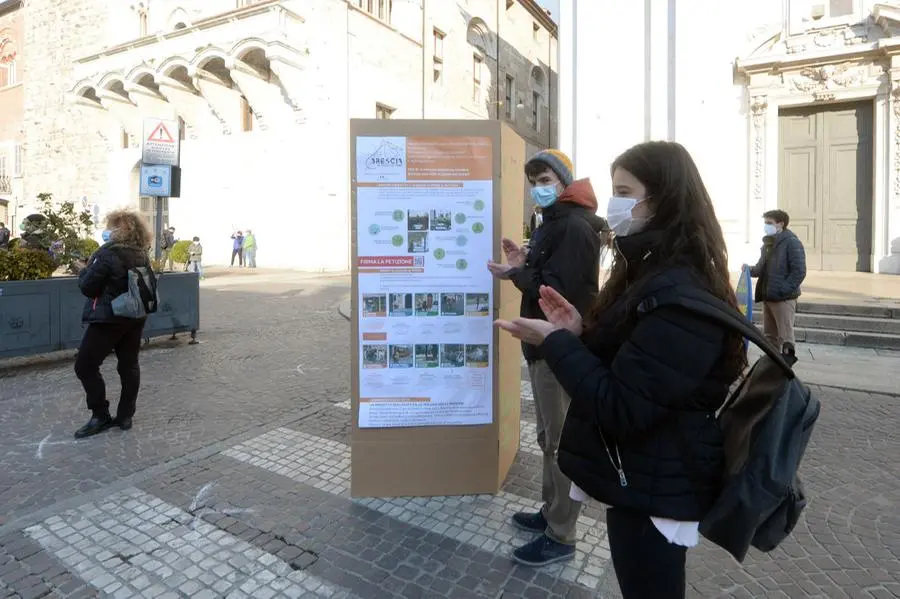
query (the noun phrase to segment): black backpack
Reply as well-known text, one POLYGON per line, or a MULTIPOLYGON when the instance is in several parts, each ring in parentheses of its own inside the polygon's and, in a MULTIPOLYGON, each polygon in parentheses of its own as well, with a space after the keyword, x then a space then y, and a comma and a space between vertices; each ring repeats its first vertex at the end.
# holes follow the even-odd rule
MULTIPOLYGON (((725 437, 724 445, 726 466, 721 494, 700 523, 700 534, 743 562, 750 545, 764 552, 772 551, 791 533, 807 503, 807 498, 797 472, 822 405, 795 375, 788 361, 740 312, 711 294, 692 286, 675 286, 660 291, 643 300, 638 309, 642 314, 664 306, 678 306, 709 318, 742 335, 765 352, 720 409, 716 417, 725 437)), ((683 460, 693 479, 692 462, 683 439, 679 439, 683 460)))

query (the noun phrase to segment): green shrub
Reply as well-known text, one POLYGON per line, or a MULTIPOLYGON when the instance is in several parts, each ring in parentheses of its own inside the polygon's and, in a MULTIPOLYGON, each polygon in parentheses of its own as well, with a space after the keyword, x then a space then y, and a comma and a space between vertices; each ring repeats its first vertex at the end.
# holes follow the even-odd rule
POLYGON ((189 258, 188 249, 191 243, 189 240, 180 240, 175 243, 171 251, 171 257, 174 262, 179 263, 187 263, 189 258))
POLYGON ((17 249, 0 253, 0 280, 12 281, 45 279, 51 277, 56 268, 56 264, 46 251, 26 249, 17 249))
POLYGON ((163 259, 157 259, 151 257, 151 267, 154 272, 158 274, 164 272, 165 268, 165 263, 163 259))
POLYGON ((81 255, 82 259, 87 260, 95 252, 99 249, 100 245, 98 242, 90 238, 79 239, 76 245, 76 248, 73 253, 76 256, 81 255))
POLYGON ((83 250, 81 243, 93 229, 93 225, 90 213, 85 210, 78 210, 73 202, 62 202, 57 205, 53 200, 52 193, 39 193, 38 199, 41 206, 40 213, 48 220, 43 227, 46 239, 51 243, 56 242, 62 242, 62 251, 54 257, 58 265, 68 265, 79 259, 87 258, 90 254, 83 256, 78 255, 83 250))
POLYGON ((17 249, 20 243, 20 239, 18 238, 14 238, 9 241, 9 245, 8 246, 9 250, 13 250, 17 249))

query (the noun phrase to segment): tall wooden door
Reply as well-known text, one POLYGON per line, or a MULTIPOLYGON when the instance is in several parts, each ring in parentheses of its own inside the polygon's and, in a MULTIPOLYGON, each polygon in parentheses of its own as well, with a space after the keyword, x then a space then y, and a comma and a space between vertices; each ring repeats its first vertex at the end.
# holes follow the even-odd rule
POLYGON ((779 207, 790 215, 790 228, 802 239, 806 249, 808 268, 813 270, 858 271, 868 272, 872 270, 873 166, 873 103, 862 103, 834 105, 823 108, 805 107, 781 111, 779 121, 779 207))

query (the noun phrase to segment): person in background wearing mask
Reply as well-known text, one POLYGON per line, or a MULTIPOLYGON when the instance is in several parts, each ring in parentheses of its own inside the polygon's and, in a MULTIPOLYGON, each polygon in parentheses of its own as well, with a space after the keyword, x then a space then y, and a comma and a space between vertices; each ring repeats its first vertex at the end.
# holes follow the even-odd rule
POLYGON ((237 257, 239 262, 239 266, 243 268, 243 244, 244 238, 241 231, 237 231, 230 237, 233 241, 233 248, 230 266, 234 266, 235 257, 237 257))
POLYGON ((169 271, 174 270, 173 264, 173 260, 171 253, 176 241, 174 227, 170 227, 163 231, 160 241, 161 257, 161 267, 169 271))
POLYGON ((542 209, 539 205, 535 204, 531 215, 529 221, 529 242, 534 236, 536 230, 542 224, 543 220, 541 213, 542 209))
POLYGON ((0 251, 7 250, 9 249, 9 243, 11 234, 9 229, 5 227, 5 223, 0 222, 0 251))
POLYGON ((203 249, 198 236, 194 236, 191 244, 189 245, 188 249, 189 259, 185 269, 192 272, 196 272, 201 280, 203 279, 202 257, 203 249))
POLYGON ((256 268, 256 264, 255 255, 256 257, 257 244, 255 236, 249 228, 247 230, 243 240, 243 254, 246 265, 249 268, 256 268))
MULTIPOLYGON (((556 290, 579 310, 587 309, 598 289, 601 234, 606 222, 595 215, 598 203, 589 179, 574 181, 572 162, 564 153, 552 149, 537 153, 525 166, 525 173, 532 187, 531 196, 540 208, 543 222, 534 232, 528 248, 522 248, 504 237, 502 244, 507 264, 488 263, 489 270, 497 278, 512 281, 522 294, 520 312, 522 318, 543 319, 544 315, 539 305, 541 287, 548 286, 556 290)), ((538 443, 543 453, 543 507, 538 513, 515 513, 512 518, 514 526, 541 536, 514 552, 513 558, 524 565, 540 566, 571 559, 575 556, 576 523, 582 504, 569 496, 570 481, 559 469, 556 458, 560 438, 570 399, 551 371, 539 347, 523 343, 523 352, 527 362, 534 395, 538 443)))
POLYGON ((90 420, 74 433, 77 439, 95 435, 113 426, 126 430, 131 429, 140 385, 139 351, 146 318, 132 319, 114 315, 112 301, 129 289, 129 270, 138 267, 151 267, 148 252, 153 236, 141 216, 136 212, 120 210, 109 213, 107 220, 108 241, 95 252, 87 262, 77 262, 79 288, 86 299, 82 320, 88 324, 76 357, 74 369, 85 390, 87 407, 92 413, 90 420), (106 396, 106 385, 99 369, 107 357, 115 351, 118 363, 117 369, 121 380, 121 391, 116 418, 111 417, 106 396))
POLYGON ((752 277, 759 278, 755 291, 755 301, 763 303, 763 326, 765 335, 777 349, 792 357, 796 357, 794 325, 796 315, 797 301, 801 294, 801 286, 806 276, 806 259, 804 246, 798 237, 787 228, 790 221, 789 214, 780 210, 772 210, 764 214, 764 235, 760 259, 755 266, 744 265, 744 270, 749 270, 752 277))
POLYGON ((614 197, 609 200, 606 218, 615 236, 612 272, 583 321, 580 309, 547 285, 541 289, 541 306, 547 320, 523 318, 496 322, 499 327, 540 349, 548 366, 572 399, 558 455, 559 467, 573 480, 571 495, 582 500, 588 496, 606 505, 607 532, 612 561, 624 599, 684 599, 686 550, 699 542, 699 524, 719 495, 724 474, 724 438, 713 414, 727 398, 730 386, 748 365, 742 336, 710 320, 674 306, 641 312, 642 302, 673 286, 689 286, 709 293, 738 309, 730 278, 725 240, 710 197, 692 158, 681 145, 667 141, 638 144, 618 157, 611 168, 614 197))

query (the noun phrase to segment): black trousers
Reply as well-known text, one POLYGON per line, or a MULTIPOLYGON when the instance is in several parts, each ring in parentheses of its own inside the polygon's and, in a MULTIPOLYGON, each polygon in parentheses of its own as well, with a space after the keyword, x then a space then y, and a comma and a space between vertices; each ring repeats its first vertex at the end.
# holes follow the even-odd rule
POLYGON ((621 508, 608 508, 607 513, 607 527, 611 556, 623 599, 684 599, 686 583, 685 574, 686 548, 669 543, 653 524, 649 516, 621 508))
POLYGON ((75 372, 85 389, 87 406, 94 415, 101 416, 109 414, 109 403, 106 398, 106 386, 100 371, 100 367, 108 355, 115 351, 117 359, 117 368, 121 381, 121 393, 117 411, 117 418, 131 418, 134 414, 140 383, 139 353, 145 319, 111 323, 91 323, 84 334, 75 363, 75 372))
POLYGON ((231 266, 234 266, 235 257, 237 257, 239 261, 239 265, 243 266, 243 249, 233 249, 231 260, 231 266))

